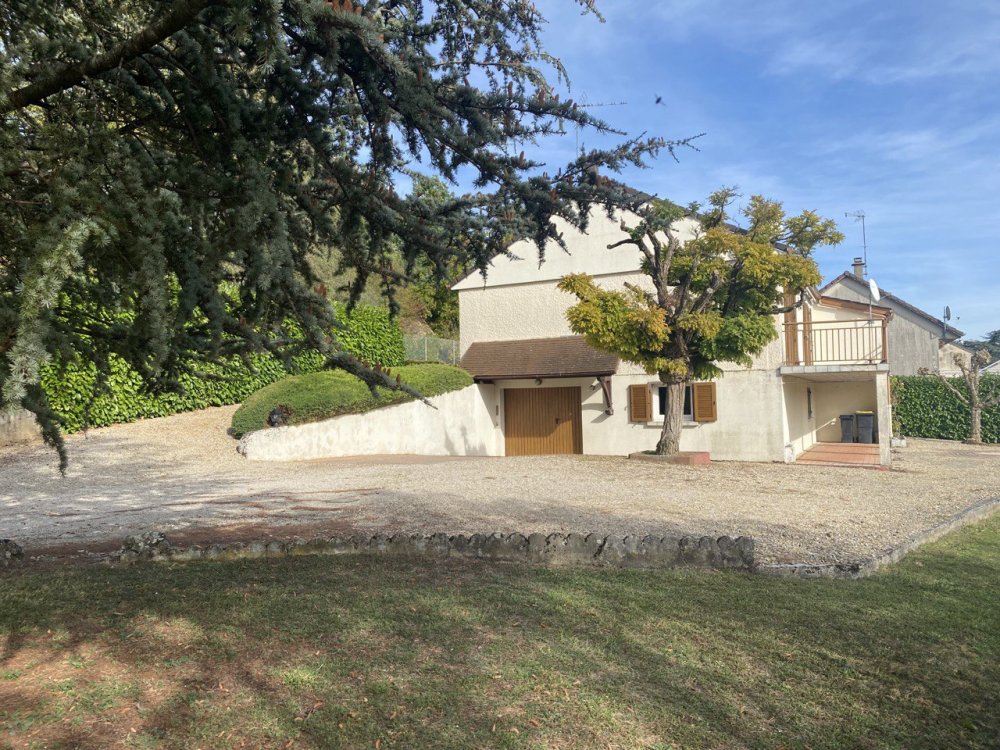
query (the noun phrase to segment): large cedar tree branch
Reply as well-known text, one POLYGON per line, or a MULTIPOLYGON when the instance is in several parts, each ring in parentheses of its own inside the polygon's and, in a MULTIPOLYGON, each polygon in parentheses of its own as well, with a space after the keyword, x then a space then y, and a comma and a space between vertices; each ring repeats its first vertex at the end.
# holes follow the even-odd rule
POLYGON ((128 39, 105 52, 82 61, 68 64, 26 86, 16 89, 6 97, 0 98, 0 115, 7 114, 42 101, 52 95, 77 85, 86 78, 96 76, 113 69, 122 63, 142 55, 153 47, 185 27, 203 10, 210 5, 222 3, 226 0, 176 0, 168 12, 128 39))

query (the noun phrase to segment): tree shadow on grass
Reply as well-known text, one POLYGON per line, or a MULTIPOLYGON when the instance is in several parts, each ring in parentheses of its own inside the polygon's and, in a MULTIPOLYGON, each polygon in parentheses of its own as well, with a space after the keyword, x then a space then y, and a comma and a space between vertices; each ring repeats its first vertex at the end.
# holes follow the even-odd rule
POLYGON ((559 570, 458 561, 437 564, 394 559, 314 557, 6 574, 0 581, 0 632, 6 633, 0 674, 21 673, 0 683, 3 723, 24 729, 4 741, 44 738, 52 747, 101 748, 138 740, 150 747, 290 746, 295 747, 452 747, 611 746, 816 747, 989 747, 996 736, 1000 611, 993 592, 1000 577, 999 523, 966 531, 906 560, 896 570, 862 581, 803 581, 685 570, 663 572, 559 570), (94 693, 94 681, 117 674, 139 698, 81 712, 65 695, 94 693), (95 667, 74 673, 64 663, 76 659, 95 667))

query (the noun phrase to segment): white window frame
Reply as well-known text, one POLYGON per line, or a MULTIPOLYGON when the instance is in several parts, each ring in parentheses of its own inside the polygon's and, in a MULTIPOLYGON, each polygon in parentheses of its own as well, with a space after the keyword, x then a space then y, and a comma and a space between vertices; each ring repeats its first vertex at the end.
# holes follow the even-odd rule
MULTIPOLYGON (((654 382, 649 384, 652 390, 653 410, 653 415, 655 420, 662 421, 663 417, 665 416, 660 407, 660 390, 667 388, 661 382, 654 382)), ((685 400, 690 406, 690 413, 686 413, 682 414, 682 422, 694 423, 694 418, 693 414, 694 404, 692 383, 685 384, 685 400)))

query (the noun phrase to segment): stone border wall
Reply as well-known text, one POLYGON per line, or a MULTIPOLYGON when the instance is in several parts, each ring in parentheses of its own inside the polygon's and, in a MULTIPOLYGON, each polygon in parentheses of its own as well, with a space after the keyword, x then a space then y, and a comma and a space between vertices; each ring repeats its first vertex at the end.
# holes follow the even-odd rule
POLYGON ((905 542, 895 547, 888 548, 873 556, 848 563, 822 565, 808 564, 779 564, 760 566, 755 571, 766 575, 811 578, 837 578, 856 579, 869 577, 884 566, 896 563, 913 550, 925 544, 936 540, 954 530, 987 518, 1000 508, 1000 497, 993 497, 979 502, 952 516, 940 524, 910 536, 905 542))
MULTIPOLYGON (((431 559, 460 558, 505 561, 558 566, 594 566, 651 569, 685 566, 746 570, 770 576, 857 579, 868 577, 882 567, 900 561, 907 553, 956 529, 987 518, 1000 509, 1000 496, 981 501, 935 526, 912 536, 903 543, 863 560, 829 565, 797 564, 754 565, 754 538, 709 537, 605 536, 594 534, 534 534, 416 535, 405 534, 318 538, 307 540, 257 542, 177 548, 171 545, 163 533, 153 532, 126 538, 122 548, 110 557, 113 562, 129 563, 147 560, 163 562, 211 559, 228 560, 310 554, 345 555, 377 555, 431 559)), ((28 559, 19 545, 9 539, 0 539, 0 569, 25 563, 28 559)))
POLYGON ((714 537, 603 536, 595 534, 524 534, 424 535, 405 534, 318 538, 307 540, 259 542, 174 548, 162 533, 154 532, 127 538, 123 547, 114 556, 115 561, 132 562, 141 560, 170 561, 259 558, 306 554, 355 555, 359 554, 433 559, 460 558, 565 566, 575 565, 649 569, 682 566, 752 570, 754 566, 754 540, 749 537, 714 537))

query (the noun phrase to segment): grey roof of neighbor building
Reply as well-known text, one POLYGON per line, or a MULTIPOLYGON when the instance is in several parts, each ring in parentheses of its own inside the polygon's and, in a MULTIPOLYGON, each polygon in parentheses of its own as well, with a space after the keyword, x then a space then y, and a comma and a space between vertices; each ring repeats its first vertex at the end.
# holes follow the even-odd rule
MULTIPOLYGON (((940 319, 922 310, 880 287, 879 291, 882 299, 891 301, 931 323, 940 329, 944 329, 949 338, 958 339, 964 336, 964 332, 949 325, 940 319)), ((860 290, 868 291, 867 283, 859 279, 851 272, 843 272, 819 290, 819 294, 830 296, 828 290, 841 281, 850 281, 857 285, 860 290)), ((956 343, 954 340, 948 343, 956 343)))
POLYGON ((618 356, 597 350, 587 344, 583 336, 562 337, 501 341, 474 342, 469 348, 459 364, 477 380, 604 376, 613 374, 617 371, 619 360, 618 356))

